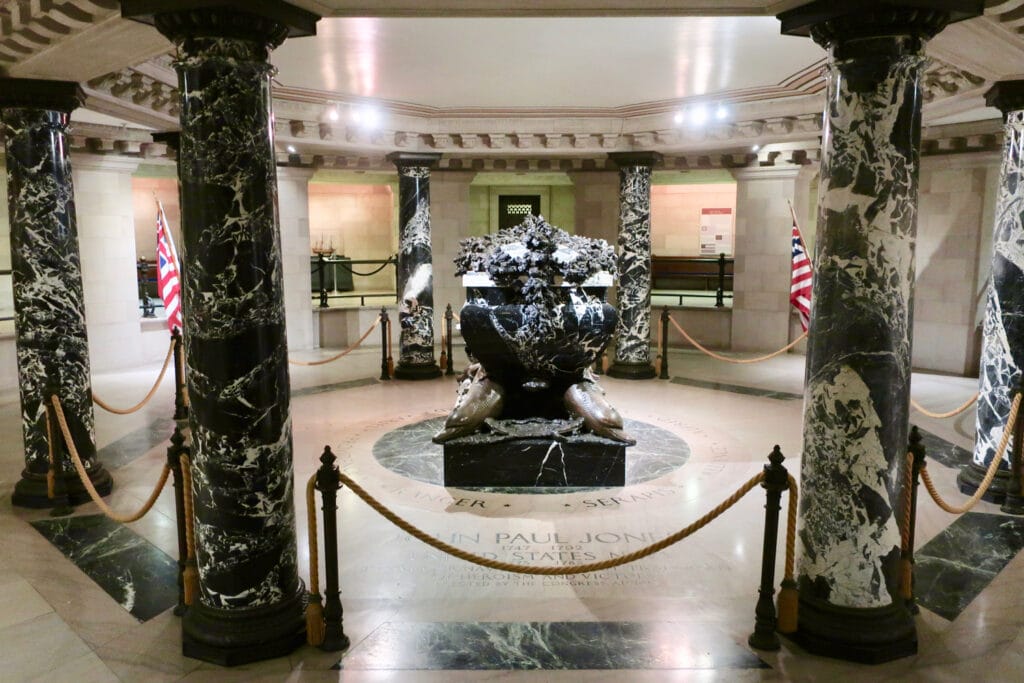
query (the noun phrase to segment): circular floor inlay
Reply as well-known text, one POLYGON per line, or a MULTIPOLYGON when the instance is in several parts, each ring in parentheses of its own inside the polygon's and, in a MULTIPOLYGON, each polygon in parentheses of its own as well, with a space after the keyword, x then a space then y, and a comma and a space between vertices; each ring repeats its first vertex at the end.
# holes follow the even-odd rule
MULTIPOLYGON (((399 475, 428 484, 443 485, 443 447, 433 443, 430 438, 440 430, 445 418, 437 417, 410 424, 389 431, 374 443, 372 451, 375 458, 383 467, 399 475)), ((625 430, 637 440, 637 445, 626 448, 626 463, 625 482, 627 486, 657 479, 682 467, 690 457, 690 448, 684 440, 669 431, 651 424, 634 420, 625 420, 625 430)), ((592 490, 579 487, 509 488, 480 487, 473 490, 502 493, 540 494, 592 490)))

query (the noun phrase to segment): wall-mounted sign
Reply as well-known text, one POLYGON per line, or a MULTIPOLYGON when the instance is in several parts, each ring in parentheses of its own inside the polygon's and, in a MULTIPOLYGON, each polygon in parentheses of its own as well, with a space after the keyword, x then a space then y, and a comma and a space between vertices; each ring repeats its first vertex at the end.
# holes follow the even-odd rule
POLYGON ((733 217, 731 208, 705 208, 701 210, 700 231, 700 255, 716 255, 724 253, 727 257, 733 255, 733 217))

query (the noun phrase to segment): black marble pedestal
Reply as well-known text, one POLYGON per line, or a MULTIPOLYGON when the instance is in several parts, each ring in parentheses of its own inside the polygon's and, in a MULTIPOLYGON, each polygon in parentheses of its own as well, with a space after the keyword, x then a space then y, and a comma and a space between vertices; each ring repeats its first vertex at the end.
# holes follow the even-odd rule
POLYGON ((444 486, 562 487, 567 486, 623 486, 625 482, 625 444, 590 435, 571 436, 562 441, 545 438, 525 438, 509 439, 503 436, 485 435, 469 436, 444 443, 444 486))

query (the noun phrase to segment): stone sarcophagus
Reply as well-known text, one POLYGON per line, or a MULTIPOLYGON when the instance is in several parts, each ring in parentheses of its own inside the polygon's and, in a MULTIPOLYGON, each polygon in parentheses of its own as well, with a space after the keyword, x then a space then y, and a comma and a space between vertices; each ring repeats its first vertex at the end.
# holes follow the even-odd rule
POLYGON ((584 486, 623 485, 625 469, 625 446, 635 443, 623 430, 622 418, 608 402, 590 367, 600 358, 618 323, 614 308, 605 302, 605 290, 614 282, 615 252, 606 242, 567 234, 539 217, 529 216, 522 224, 495 234, 463 240, 455 264, 467 290, 467 300, 460 313, 461 330, 471 362, 459 386, 455 405, 434 441, 444 444, 446 486, 584 486))

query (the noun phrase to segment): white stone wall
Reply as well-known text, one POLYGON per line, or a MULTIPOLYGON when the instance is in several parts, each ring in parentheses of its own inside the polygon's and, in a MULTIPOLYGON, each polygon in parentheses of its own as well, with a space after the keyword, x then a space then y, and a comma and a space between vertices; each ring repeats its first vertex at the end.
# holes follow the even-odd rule
MULTIPOLYGON (((75 154, 71 158, 91 366, 93 373, 135 366, 148 361, 142 345, 136 269, 136 255, 131 176, 138 166, 138 160, 124 157, 75 154)), ((167 342, 165 338, 162 351, 166 352, 167 342)))
POLYGON ((925 158, 921 164, 914 311, 913 367, 917 369, 963 374, 976 374, 980 350, 980 314, 984 307, 990 269, 995 194, 999 180, 1000 154, 984 154, 925 158))
MULTIPOLYGON (((447 304, 451 304, 456 315, 465 301, 465 291, 459 278, 455 277, 455 267, 453 261, 458 252, 460 240, 471 235, 471 218, 470 185, 476 172, 446 171, 435 171, 431 172, 430 185, 431 207, 432 256, 434 279, 434 320, 435 340, 438 346, 438 358, 440 354, 441 333, 444 322, 443 315, 447 304)), ((456 364, 460 367, 462 358, 456 353, 456 364)), ((456 330, 453 343, 458 341, 459 336, 456 330)))
MULTIPOLYGON (((806 214, 807 189, 814 170, 797 167, 767 167, 736 170, 737 185, 732 347, 736 351, 774 351, 790 342, 792 307, 789 301, 791 271, 791 232, 793 220, 789 202, 793 204, 798 216, 806 214)), ((801 232, 806 235, 811 226, 801 225, 801 232)))
POLYGON ((311 297, 309 196, 309 180, 314 175, 311 169, 279 167, 277 175, 278 189, 278 207, 283 269, 287 343, 290 350, 308 349, 315 346, 317 337, 314 327, 313 303, 311 297))

